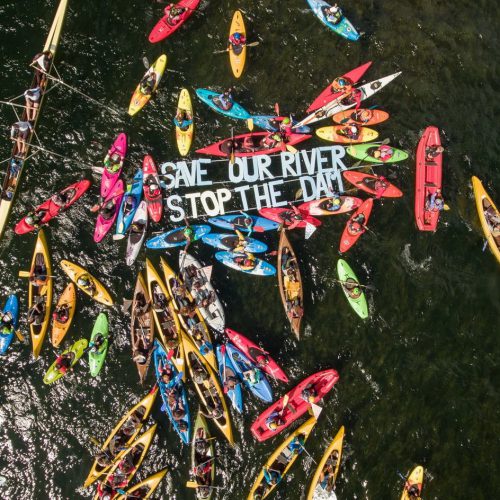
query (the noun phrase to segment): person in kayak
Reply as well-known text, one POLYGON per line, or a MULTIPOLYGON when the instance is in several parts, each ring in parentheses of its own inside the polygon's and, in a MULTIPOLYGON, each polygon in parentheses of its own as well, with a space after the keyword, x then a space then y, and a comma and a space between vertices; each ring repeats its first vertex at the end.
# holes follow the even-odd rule
POLYGON ((169 13, 168 14, 168 16, 166 20, 169 25, 174 26, 180 22, 182 14, 187 11, 187 8, 183 7, 179 7, 175 6, 172 2, 165 9, 165 14, 169 13))
POLYGON ((338 450, 334 450, 328 459, 325 465, 320 474, 319 481, 320 486, 324 489, 326 489, 330 480, 330 478, 334 478, 335 469, 337 465, 339 456, 338 450))
POLYGON ((420 491, 418 485, 419 484, 411 484, 407 489, 408 496, 411 498, 415 498, 416 499, 420 498, 420 491))
POLYGON ((123 212, 124 216, 128 215, 129 214, 135 209, 136 205, 136 198, 130 194, 125 197, 124 207, 123 208, 123 212))
POLYGON ((365 177, 360 181, 355 184, 360 185, 364 185, 369 189, 374 191, 377 199, 378 198, 382 197, 385 192, 389 186, 388 182, 384 176, 377 176, 373 177, 365 177))
POLYGON ((326 17, 327 21, 333 24, 337 24, 342 20, 343 16, 342 10, 338 6, 336 3, 333 6, 329 7, 325 7, 323 11, 326 17))
POLYGON ((46 75, 49 71, 53 60, 53 55, 51 51, 47 50, 42 52, 35 55, 30 65, 35 69, 35 77, 37 86, 42 87, 45 85, 46 79, 46 75))
POLYGON ((242 228, 246 229, 248 233, 247 235, 248 239, 251 235, 253 231, 254 223, 254 219, 249 215, 245 212, 241 211, 240 213, 244 216, 243 220, 239 221, 238 222, 242 228))
POLYGON ((431 211, 443 211, 445 203, 440 189, 437 190, 430 194, 426 202, 426 210, 431 211))
POLYGON ((371 156, 374 158, 383 162, 385 162, 392 158, 394 154, 394 152, 393 148, 387 145, 382 144, 377 148, 371 152, 371 156))
POLYGON ((67 352, 69 353, 64 353, 58 356, 55 363, 56 368, 58 369, 60 373, 64 375, 65 374, 70 370, 71 370, 73 359, 74 361, 75 354, 72 352, 67 352))
POLYGON ((206 371, 202 365, 198 362, 196 362, 192 368, 193 372, 193 381, 197 384, 203 384, 204 381, 208 380, 209 377, 206 371))
POLYGON ((317 396, 317 392, 313 385, 311 383, 302 390, 301 397, 303 400, 309 403, 313 403, 315 400, 317 396))
POLYGON ((174 125, 182 131, 186 131, 193 122, 192 114, 187 110, 182 109, 177 107, 177 113, 173 120, 174 125))
POLYGON ((36 211, 29 212, 27 216, 25 218, 25 223, 30 226, 36 229, 38 229, 42 224, 42 222, 46 214, 46 211, 42 210, 34 210, 36 211))
POLYGON ((235 253, 244 253, 247 246, 248 246, 248 242, 246 237, 237 229, 235 229, 236 234, 238 238, 231 241, 232 247, 231 251, 235 253))
POLYGON ((60 305, 57 305, 55 310, 52 315, 54 321, 56 321, 62 324, 64 324, 69 320, 70 312, 70 307, 68 303, 64 303, 60 305))
POLYGON ((366 230, 364 226, 366 221, 366 217, 362 212, 351 219, 348 224, 348 232, 352 235, 362 234, 366 230))
POLYGON ((151 96, 154 92, 157 81, 157 76, 155 71, 151 71, 146 74, 141 81, 139 85, 139 89, 142 94, 146 96, 151 96))
POLYGON ((89 275, 84 273, 84 274, 80 275, 77 280, 77 285, 87 292, 92 296, 96 293, 96 287, 94 282, 90 277, 89 275))
POLYGON ((268 466, 264 466, 263 468, 264 478, 267 484, 271 486, 274 486, 280 483, 282 479, 282 476, 280 472, 274 469, 269 468, 268 466))
POLYGON ((35 87, 24 92, 26 111, 28 121, 33 122, 35 121, 36 117, 39 107, 42 95, 42 91, 39 85, 35 87))
POLYGON ((243 372, 243 376, 244 380, 248 382, 251 386, 258 384, 261 380, 262 378, 262 374, 260 370, 255 368, 251 369, 243 372))
POLYGON ((440 155, 444 152, 444 148, 440 145, 432 145, 427 147, 426 148, 425 152, 426 156, 426 161, 433 162, 436 157, 440 155))
POLYGON ((206 406, 207 412, 205 412, 200 409, 200 413, 207 418, 210 418, 216 420, 221 418, 224 414, 224 410, 222 404, 220 400, 217 396, 211 396, 207 401, 206 406))
POLYGON ((290 118, 288 117, 284 117, 281 121, 279 127, 279 131, 283 138, 286 138, 291 136, 293 132, 292 127, 292 122, 290 118))
POLYGON ((239 32, 234 32, 236 33, 231 34, 228 40, 230 50, 231 48, 235 54, 240 54, 243 48, 246 44, 246 38, 244 34, 239 32))
POLYGON ((228 111, 232 108, 233 104, 233 99, 232 92, 233 90, 234 89, 230 88, 224 92, 213 99, 214 103, 224 111, 228 111))
POLYGON ((27 146, 26 142, 29 136, 31 135, 33 128, 32 124, 28 121, 18 121, 12 125, 11 129, 11 133, 10 137, 12 141, 16 143, 16 157, 24 157, 26 150, 27 146))
POLYGON ((350 119, 361 124, 365 124, 367 123, 372 119, 373 115, 373 111, 369 109, 357 109, 351 114, 350 119))
POLYGON ((356 123, 352 123, 347 126, 339 130, 339 134, 344 136, 354 141, 354 140, 358 140, 359 137, 361 132, 361 127, 359 127, 356 123))
POLYGON ((236 151, 243 152, 253 152, 256 150, 253 136, 250 134, 251 135, 246 135, 243 139, 240 147, 236 147, 236 151))
POLYGON ((116 152, 114 152, 110 155, 108 154, 105 158, 103 164, 104 162, 104 167, 111 173, 115 173, 119 171, 122 166, 122 159, 120 155, 116 152))
POLYGON ((352 80, 351 79, 347 77, 342 76, 334 79, 331 86, 331 89, 333 93, 350 93, 354 84, 352 80))
POLYGON ((41 325, 43 321, 45 314, 46 306, 43 297, 37 297, 37 299, 33 305, 28 311, 28 321, 30 325, 37 326, 41 325))
POLYGON ((359 298, 361 295, 361 290, 358 283, 351 279, 348 279, 346 282, 342 283, 342 286, 345 290, 349 296, 350 298, 355 299, 359 298))
POLYGON ((252 253, 245 251, 245 255, 240 255, 236 256, 233 260, 238 266, 238 267, 244 271, 250 271, 255 268, 257 264, 255 256, 252 253))
MULTIPOLYGON (((498 238, 500 235, 500 213, 496 212, 492 205, 490 204, 487 209, 483 211, 485 219, 490 229, 491 233, 494 238, 498 238)), ((485 199, 483 202, 484 203, 485 199)))
POLYGON ((274 431, 285 424, 285 420, 282 417, 281 412, 279 412, 275 410, 267 417, 266 422, 266 426, 267 426, 269 430, 274 431))
POLYGON ((291 203, 290 204, 291 209, 285 210, 280 212, 280 216, 287 227, 288 225, 288 229, 293 229, 298 226, 298 224, 304 220, 303 216, 299 209, 291 203))
POLYGON ((7 312, 2 315, 0 322, 0 330, 2 334, 7 335, 11 334, 13 331, 14 326, 13 325, 13 317, 11 313, 7 312))
POLYGON ((115 215, 117 207, 116 199, 114 196, 113 198, 109 200, 105 203, 104 204, 99 211, 99 212, 101 216, 104 220, 110 220, 115 215))
POLYGON ((87 350, 94 353, 98 353, 104 344, 106 340, 106 339, 102 333, 98 333, 93 341, 90 342, 88 346, 87 350))
POLYGON ((223 383, 223 392, 226 394, 229 390, 233 390, 239 385, 239 381, 237 377, 234 376, 233 372, 229 373, 231 374, 226 374, 226 376, 223 383))
POLYGON ((301 434, 297 436, 289 443, 289 444, 287 448, 292 454, 293 455, 291 456, 300 454, 304 449, 304 445, 305 441, 304 436, 305 435, 301 434))
POLYGON ((265 135, 261 141, 260 142, 260 146, 264 149, 274 149, 279 143, 283 141, 283 139, 280 133, 271 133, 266 135, 265 135))
POLYGON ((323 206, 324 209, 328 211, 335 212, 337 211, 341 208, 342 204, 342 200, 339 193, 335 192, 332 192, 332 196, 326 200, 323 206))

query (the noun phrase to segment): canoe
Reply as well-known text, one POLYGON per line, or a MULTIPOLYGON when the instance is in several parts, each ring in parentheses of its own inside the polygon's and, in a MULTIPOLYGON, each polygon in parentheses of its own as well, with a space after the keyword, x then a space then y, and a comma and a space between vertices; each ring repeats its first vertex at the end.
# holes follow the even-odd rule
POLYGON ((332 6, 323 0, 307 0, 310 7, 319 20, 326 26, 340 36, 350 41, 357 41, 361 36, 351 22, 345 17, 344 12, 339 22, 334 23, 328 20, 325 10, 332 6))
POLYGON ((315 472, 307 495, 306 500, 318 500, 333 492, 341 463, 343 442, 345 429, 343 425, 325 451, 323 456, 318 464, 315 472), (320 477, 324 471, 324 479, 320 483, 320 477))
MULTIPOLYGON (((250 118, 255 126, 268 131, 274 132, 279 130, 280 121, 284 118, 279 116, 273 115, 252 115, 250 118)), ((303 127, 294 128, 294 132, 298 134, 310 134, 312 130, 311 128, 306 126, 301 126, 303 127)), ((299 122, 292 120, 292 124, 294 125, 299 122)))
POLYGON ((142 273, 140 270, 137 276, 131 308, 131 336, 132 358, 136 365, 139 376, 140 383, 143 383, 147 373, 151 359, 153 347, 154 333, 153 309, 150 303, 150 295, 142 273))
POLYGON ((263 208, 258 211, 262 216, 274 221, 290 229, 297 228, 305 228, 309 223, 317 227, 323 224, 319 220, 305 213, 296 213, 293 209, 285 207, 280 208, 263 208))
MULTIPOLYGON (((87 339, 80 339, 74 343, 71 347, 63 351, 62 355, 70 353, 74 356, 71 361, 71 367, 72 369, 83 355, 88 345, 87 339)), ((69 372, 62 373, 56 365, 57 359, 56 359, 46 372, 43 380, 45 384, 51 384, 55 382, 69 372)))
POLYGON ((410 474, 407 479, 401 496, 401 500, 413 500, 417 497, 413 496, 410 496, 409 492, 410 488, 415 487, 416 490, 418 490, 418 496, 417 500, 419 499, 422 491, 424 476, 424 470, 422 466, 416 466, 410 474))
POLYGON ((76 285, 82 291, 98 302, 108 306, 112 306, 114 302, 109 293, 101 282, 82 267, 67 260, 61 260, 60 265, 63 270, 76 285), (89 291, 78 284, 78 279, 84 275, 86 275, 94 285, 95 289, 94 291, 89 291))
POLYGON ((269 354, 269 353, 243 335, 229 328, 225 328, 225 333, 233 344, 261 369, 275 380, 279 380, 288 383, 289 379, 285 373, 269 354))
POLYGON ((254 259, 254 267, 250 269, 245 269, 241 267, 237 260, 241 260, 245 258, 245 254, 222 251, 216 252, 215 256, 217 260, 229 268, 249 274, 260 276, 272 276, 276 275, 276 268, 272 265, 265 261, 257 258, 254 259))
POLYGON ((478 214, 484 234, 488 242, 491 251, 499 263, 500 261, 500 236, 493 236, 493 224, 492 217, 495 217, 500 220, 500 213, 492 200, 484 188, 481 182, 477 177, 473 176, 472 181, 473 188, 478 214))
POLYGON ((166 468, 148 477, 137 484, 129 488, 125 491, 125 495, 120 495, 115 499, 120 500, 125 500, 131 498, 139 498, 146 499, 151 498, 155 491, 166 474, 169 469, 166 468))
POLYGON ((117 217, 124 194, 124 183, 120 178, 115 184, 108 196, 101 205, 97 219, 94 234, 94 241, 97 243, 101 241, 111 229, 117 217), (114 213, 108 218, 104 218, 102 212, 105 205, 111 202, 113 205, 114 213))
POLYGON ((66 202, 61 206, 55 203, 53 199, 55 195, 34 209, 34 213, 38 215, 43 214, 41 221, 36 226, 30 226, 26 221, 26 216, 15 226, 15 234, 25 234, 39 228, 41 226, 46 224, 51 220, 66 210, 78 200, 87 191, 91 184, 91 182, 87 180, 81 180, 65 188, 59 192, 60 195, 68 197, 66 202))
POLYGON ((366 127, 360 127, 358 138, 354 139, 342 134, 343 130, 349 125, 334 125, 332 126, 322 127, 316 130, 316 134, 318 137, 327 141, 346 144, 363 143, 372 141, 378 138, 379 134, 376 130, 366 127))
POLYGON ((428 203, 430 198, 437 190, 441 190, 442 186, 442 165, 443 155, 442 153, 433 158, 428 159, 426 151, 430 146, 441 146, 441 142, 438 128, 433 126, 428 126, 425 130, 418 144, 416 152, 415 191, 414 210, 417 227, 421 231, 436 231, 440 213, 439 209, 428 209, 428 203))
POLYGON ((208 222, 213 225, 222 229, 231 230, 235 230, 237 229, 241 231, 248 232, 251 230, 255 232, 260 232, 276 230, 279 226, 279 224, 263 217, 256 216, 252 216, 245 214, 236 214, 232 215, 228 215, 213 217, 208 219, 208 222))
POLYGON ((172 361, 168 360, 167 353, 161 343, 155 339, 153 355, 155 370, 154 374, 158 384, 163 403, 161 410, 166 413, 175 430, 185 444, 189 444, 191 424, 190 421, 190 415, 186 389, 182 380, 182 373, 178 379, 179 372, 172 361), (175 376, 170 383, 165 383, 161 378, 163 369, 169 366, 175 376), (176 408, 183 408, 185 413, 183 417, 178 420, 174 419, 173 410, 176 408), (174 409, 169 403, 169 399, 172 394, 176 397, 173 403, 174 409))
POLYGON ((105 313, 100 313, 96 319, 90 340, 89 346, 92 346, 96 338, 99 334, 104 338, 104 342, 95 353, 92 348, 89 352, 89 367, 91 376, 96 377, 102 369, 108 350, 109 343, 108 339, 109 333, 109 328, 108 319, 105 313))
POLYGON ((250 157, 264 154, 269 155, 280 152, 286 151, 286 145, 294 146, 306 140, 311 138, 311 135, 294 133, 287 138, 286 142, 280 141, 275 147, 267 148, 261 145, 262 139, 270 134, 266 132, 253 132, 235 136, 232 138, 228 138, 200 149, 196 150, 197 153, 216 156, 226 157, 230 157, 231 144, 235 143, 234 150, 234 156, 239 157, 250 157), (243 142, 246 138, 252 141, 252 147, 247 146, 243 147, 243 142))
POLYGON ((208 414, 216 406, 220 406, 222 410, 222 416, 210 419, 218 427, 231 445, 233 445, 234 441, 229 412, 225 401, 223 392, 217 376, 216 372, 207 361, 205 357, 200 355, 199 350, 195 346, 188 335, 183 333, 182 336, 183 345, 187 366, 196 391, 205 410, 208 414), (201 382, 195 382, 195 378, 201 382))
POLYGON ((384 197, 385 198, 396 198, 404 196, 400 189, 395 186, 385 179, 381 178, 380 176, 368 174, 356 171, 344 171, 343 176, 345 179, 356 187, 378 198, 384 197))
MULTIPOLYGON (((231 69, 235 78, 240 78, 244 70, 246 58, 247 47, 244 45, 234 46, 229 41, 228 46, 229 57, 231 69)), ((238 10, 235 10, 230 27, 229 36, 230 37, 235 33, 239 33, 246 38, 247 33, 246 30, 242 13, 238 10)))
POLYGON ((121 133, 113 143, 106 156, 104 162, 108 162, 115 153, 120 157, 119 163, 115 166, 104 167, 101 180, 100 193, 101 199, 103 200, 107 197, 118 180, 123 169, 123 165, 127 150, 127 136, 125 133, 121 133))
POLYGON ((221 92, 216 92, 206 89, 199 88, 195 91, 198 98, 212 109, 218 113, 231 118, 244 120, 249 119, 251 115, 238 103, 234 102, 229 110, 225 110, 220 106, 220 102, 219 97, 221 94, 221 92))
POLYGON ((160 181, 156 165, 153 159, 150 155, 146 155, 143 160, 143 181, 144 197, 146 201, 148 213, 152 221, 157 222, 161 221, 163 210, 163 201, 160 181), (150 189, 149 186, 153 186, 154 189, 150 189))
MULTIPOLYGON (((239 238, 237 235, 228 233, 211 233, 202 237, 203 242, 211 246, 221 250, 232 251, 239 243, 239 238)), ((260 253, 268 251, 268 246, 264 243, 253 238, 247 237, 244 243, 246 251, 253 253, 260 253)))
POLYGON ((276 449, 266 461, 259 473, 252 487, 248 496, 248 500, 264 499, 272 492, 281 481, 278 481, 274 484, 270 484, 265 480, 264 469, 267 469, 272 475, 274 470, 283 478, 288 472, 303 450, 299 446, 297 452, 290 450, 289 446, 292 442, 296 443, 296 438, 299 438, 301 444, 305 444, 313 429, 317 421, 314 417, 311 417, 287 437, 276 449))
POLYGON ((130 226, 141 201, 143 186, 143 173, 141 169, 138 169, 135 175, 132 184, 128 185, 122 199, 117 219, 115 234, 112 238, 116 240, 124 238, 126 232, 130 226), (127 206, 127 199, 132 202, 131 206, 127 206))
MULTIPOLYGON (((162 249, 186 246, 187 239, 184 234, 185 226, 176 228, 154 237, 146 241, 146 247, 150 249, 162 249)), ((194 233, 193 242, 201 238, 206 234, 208 234, 211 230, 210 226, 206 225, 192 225, 190 226, 194 233)))
MULTIPOLYGON (((158 391, 157 387, 154 387, 144 398, 134 405, 131 409, 127 411, 116 425, 100 447, 100 452, 104 452, 113 458, 117 456, 121 446, 126 447, 132 443, 141 430, 143 425, 148 419, 158 391), (136 416, 140 419, 135 429, 125 441, 121 439, 113 439, 117 436, 122 435, 122 428, 132 415, 136 416)), ((95 459, 90 472, 83 485, 86 488, 92 484, 103 474, 109 470, 109 466, 105 467, 100 466, 95 459)))
POLYGON ((183 280, 196 303, 203 318, 208 325, 215 330, 222 333, 225 326, 225 315, 223 307, 216 292, 207 275, 204 267, 191 255, 186 252, 182 251, 179 254, 179 267, 181 274, 183 280))
POLYGON ((362 319, 366 319, 368 316, 368 308, 365 294, 362 288, 358 286, 359 282, 357 277, 352 269, 345 260, 339 258, 337 265, 337 271, 339 279, 342 283, 341 284, 342 289, 349 303, 353 309, 362 319), (359 293, 355 293, 354 288, 357 286, 359 293))
POLYGON ((128 111, 129 116, 133 116, 139 112, 149 101, 152 95, 156 92, 165 70, 167 62, 167 56, 163 54, 154 62, 145 74, 143 78, 152 74, 152 73, 156 73, 156 81, 151 95, 146 95, 141 92, 140 87, 140 82, 137 86, 132 96, 128 111))
POLYGON ((150 33, 148 38, 151 43, 156 43, 168 37, 178 30, 193 13, 200 3, 200 0, 182 0, 174 6, 178 8, 183 8, 187 9, 179 16, 179 19, 176 23, 172 24, 169 18, 170 16, 170 8, 168 5, 164 10, 164 16, 159 20, 150 33))
POLYGON ((346 213, 356 209, 360 206, 363 200, 357 197, 345 196, 340 196, 341 204, 337 210, 331 210, 332 205, 330 197, 319 199, 304 203, 298 206, 299 210, 308 214, 316 216, 336 215, 346 213))
MULTIPOLYGON (((213 486, 215 480, 216 466, 214 442, 210 435, 207 423, 205 417, 198 411, 194 426, 193 438, 191 448, 191 471, 195 481, 198 485, 213 486), (201 470, 198 471, 198 465, 201 470)), ((202 500, 211 500, 213 495, 214 489, 210 488, 206 489, 201 488, 197 488, 195 492, 197 499, 202 500)))
POLYGON ((39 231, 31 263, 28 296, 28 307, 31 309, 35 303, 43 303, 44 307, 44 312, 39 324, 30 323, 30 330, 33 347, 33 354, 36 359, 39 356, 46 333, 50 324, 53 289, 52 269, 51 264, 50 253, 43 229, 39 231))
POLYGON ((379 124, 389 119, 389 113, 378 109, 360 108, 357 110, 350 110, 342 111, 333 115, 332 119, 335 123, 347 125, 353 123, 364 126, 367 126, 379 124))
POLYGON ((293 333, 299 340, 300 336, 300 328, 304 310, 303 284, 299 267, 296 255, 289 241, 285 230, 281 230, 278 251, 278 261, 277 265, 278 271, 278 285, 282 303, 293 333))
POLYGON ((283 397, 278 400, 259 415, 251 427, 251 431, 255 438, 261 442, 273 437, 282 431, 308 411, 311 406, 310 402, 303 399, 302 394, 304 389, 314 388, 316 395, 313 401, 316 404, 332 389, 339 379, 337 371, 333 369, 329 369, 313 374, 305 379, 287 393, 288 399, 287 407, 283 408, 283 397), (280 412, 283 423, 278 428, 273 430, 268 427, 267 420, 275 412, 280 412))
POLYGON ((350 145, 346 150, 348 154, 356 159, 373 163, 394 163, 406 160, 408 157, 408 153, 399 149, 384 145, 368 143, 370 144, 350 145), (384 160, 373 157, 373 152, 380 148, 378 147, 389 148, 393 151, 392 155, 388 158, 384 160))
MULTIPOLYGON (((186 130, 182 130, 176 125, 176 141, 179 152, 182 157, 188 155, 192 143, 194 132, 194 122, 190 124, 186 130)), ((189 92, 186 88, 183 88, 180 93, 178 102, 177 111, 184 111, 191 116, 194 121, 193 107, 189 92)))
POLYGON ((227 351, 225 345, 218 345, 216 348, 216 355, 218 366, 218 371, 224 392, 231 402, 233 408, 240 414, 243 412, 243 398, 241 384, 236 368, 235 368, 227 351), (232 388, 229 388, 228 381, 229 376, 237 381, 236 385, 232 388))
POLYGON ((71 281, 62 292, 56 306, 56 311, 61 307, 67 305, 68 307, 68 318, 65 322, 61 322, 56 315, 54 311, 51 340, 54 347, 58 347, 64 338, 71 325, 76 309, 76 287, 71 281))
POLYGON ((364 225, 366 226, 369 220, 373 206, 373 198, 368 198, 370 199, 365 200, 351 216, 347 222, 341 237, 339 248, 340 252, 346 252, 356 243, 359 238, 366 230, 365 228, 361 227, 359 233, 352 230, 351 224, 354 218, 361 214, 363 214, 365 217, 364 225))
POLYGON ((15 332, 18 328, 19 312, 19 302, 17 296, 11 293, 7 299, 6 303, 2 311, 2 317, 6 315, 6 314, 10 314, 11 318, 11 323, 12 327, 10 332, 8 331, 0 331, 0 356, 6 353, 14 337, 15 332))
POLYGON ((128 266, 132 266, 137 258, 145 238, 148 224, 148 218, 147 203, 144 199, 139 205, 134 215, 129 233, 127 242, 126 255, 125 259, 128 266))

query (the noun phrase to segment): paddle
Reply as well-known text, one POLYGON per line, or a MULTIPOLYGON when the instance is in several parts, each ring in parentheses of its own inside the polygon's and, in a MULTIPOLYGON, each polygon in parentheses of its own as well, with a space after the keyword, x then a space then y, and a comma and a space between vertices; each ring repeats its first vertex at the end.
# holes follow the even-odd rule
POLYGON ((22 334, 20 330, 15 330, 15 332, 14 332, 18 340, 23 343, 26 343, 26 339, 23 334, 22 334))
POLYGON ((214 456, 205 461, 200 464, 196 465, 198 466, 193 467, 193 470, 197 470, 198 469, 204 465, 218 458, 218 456, 214 456))
POLYGON ((289 399, 289 395, 287 394, 283 397, 282 409, 279 413, 280 418, 281 417, 288 404, 289 399))
MULTIPOLYGON (((242 47, 254 47, 259 45, 260 43, 260 41, 256 41, 248 43, 239 45, 242 47)), ((230 45, 230 46, 223 50, 214 51, 213 54, 220 54, 228 52, 232 49, 232 45, 230 45)))
POLYGON ((226 380, 226 355, 225 357, 226 351, 226 346, 224 343, 221 347, 221 352, 223 360, 223 381, 222 379, 224 389, 224 393, 228 393, 228 389, 226 385, 225 386, 226 380))
POLYGON ((200 488, 219 489, 223 490, 227 488, 215 486, 199 485, 194 481, 187 481, 186 483, 186 487, 191 488, 200 488))
POLYGON ((127 498, 145 498, 142 496, 140 496, 129 494, 124 490, 120 488, 116 488, 115 491, 119 494, 124 496, 127 498))
MULTIPOLYGON (((347 117, 340 121, 340 124, 344 124, 348 122, 350 119, 350 117, 347 117)), ((373 105, 375 106, 372 106, 368 108, 365 108, 369 110, 370 110, 378 108, 378 105, 373 105)))
POLYGON ((300 443, 298 444, 301 446, 302 450, 306 452, 306 454, 310 457, 314 464, 318 464, 317 463, 313 458, 311 455, 304 446, 300 443))
POLYGON ((254 127, 254 123, 252 118, 248 118, 247 121, 247 128, 251 131, 253 131, 254 127))
POLYGON ((370 285, 363 285, 359 283, 356 282, 356 283, 344 281, 335 278, 331 278, 334 279, 332 280, 341 284, 356 284, 357 286, 365 288, 371 290, 376 290, 376 288, 374 286, 370 285))
MULTIPOLYGON (((351 168, 358 168, 363 162, 367 157, 371 156, 370 154, 366 154, 364 158, 355 163, 351 168)), ((390 138, 387 138, 380 142, 371 143, 374 144, 386 145, 390 143, 390 138)))
MULTIPOLYGON (((24 278, 29 278, 31 277, 31 273, 28 271, 19 271, 18 274, 19 277, 24 278)), ((57 276, 52 275, 48 275, 45 277, 50 278, 57 278, 57 276)))
POLYGON ((234 148, 235 150, 234 143, 234 129, 235 128, 231 127, 231 149, 229 159, 229 161, 231 165, 234 164, 235 160, 235 155, 234 148))

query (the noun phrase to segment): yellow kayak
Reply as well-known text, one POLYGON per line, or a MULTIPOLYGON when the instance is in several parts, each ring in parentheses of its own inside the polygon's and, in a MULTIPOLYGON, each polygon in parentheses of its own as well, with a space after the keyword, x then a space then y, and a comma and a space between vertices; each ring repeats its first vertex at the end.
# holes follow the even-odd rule
POLYGON ((62 322, 58 319, 54 318, 52 328, 51 341, 54 347, 58 347, 64 338, 72 322, 76 308, 76 289, 74 283, 70 282, 63 291, 56 305, 56 311, 61 307, 67 305, 69 309, 67 314, 68 318, 66 321, 62 322))
MULTIPOLYGON (((180 127, 176 126, 176 140, 179 152, 182 156, 186 156, 189 152, 192 142, 194 131, 194 123, 191 123, 186 130, 182 130, 180 127)), ((183 88, 180 93, 177 109, 177 113, 181 112, 185 113, 186 120, 190 119, 194 120, 192 103, 188 89, 183 88)))
POLYGON ((306 500, 312 500, 322 498, 323 492, 329 493, 333 491, 340 467, 342 454, 342 448, 345 430, 342 426, 326 450, 318 465, 312 480, 306 500))
MULTIPOLYGON (((228 47, 230 63, 233 74, 236 78, 242 77, 241 76, 245 67, 247 47, 245 46, 239 46, 235 49, 231 43, 229 43, 228 47)), ((242 14, 238 9, 233 16, 230 28, 229 37, 237 32, 245 36, 246 39, 246 30, 242 14)))
POLYGON ((473 189, 478 213, 482 228, 489 245, 491 251, 499 263, 500 261, 500 213, 494 203, 485 190, 481 182, 477 177, 473 176, 472 181, 473 189), (493 224, 495 224, 494 218, 498 218, 497 234, 495 237, 493 233, 493 224))
POLYGON ((53 291, 52 271, 49 251, 46 239, 43 230, 39 230, 30 269, 28 300, 28 307, 31 308, 35 303, 39 303, 43 304, 44 309, 43 313, 30 324, 30 330, 33 347, 33 353, 36 359, 38 357, 42 348, 43 341, 49 326, 53 291))
POLYGON ((103 284, 82 267, 66 260, 61 260, 60 264, 63 270, 76 285, 81 290, 98 302, 108 306, 113 306, 113 300, 103 284), (92 284, 93 288, 89 289, 82 286, 78 283, 78 279, 86 276, 92 284))
POLYGON ((152 74, 155 73, 156 79, 151 93, 147 95, 142 92, 140 82, 137 86, 132 96, 128 111, 129 115, 133 116, 139 112, 149 101, 154 93, 156 91, 161 80, 167 64, 167 55, 161 55, 151 66, 145 74, 143 79, 152 74))
POLYGON ((126 490, 125 495, 119 495, 116 500, 123 500, 136 497, 143 499, 148 499, 153 495, 159 484, 167 473, 168 469, 164 469, 148 477, 139 483, 132 487, 126 490))
POLYGON ((268 484, 264 476, 264 469, 267 469, 269 474, 280 474, 281 478, 285 476, 300 454, 290 450, 289 446, 297 437, 301 437, 305 443, 316 423, 316 418, 312 417, 303 424, 287 437, 270 456, 261 470, 248 496, 248 500, 254 500, 257 496, 261 499, 266 498, 275 488, 280 482, 276 484, 268 484))
POLYGON ((407 479, 401 496, 401 500, 420 500, 420 497, 422 490, 424 475, 424 470, 422 466, 416 466, 410 474, 407 479), (409 490, 413 488, 417 493, 418 491, 418 496, 410 496, 409 490))

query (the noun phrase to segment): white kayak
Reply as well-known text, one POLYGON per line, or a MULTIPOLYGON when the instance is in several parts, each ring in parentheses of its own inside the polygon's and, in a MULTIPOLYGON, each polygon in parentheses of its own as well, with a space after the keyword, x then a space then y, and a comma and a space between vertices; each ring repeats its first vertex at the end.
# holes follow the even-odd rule
POLYGON ((147 203, 144 199, 139 205, 134 215, 134 216, 129 233, 126 251, 126 262, 129 267, 135 262, 143 243, 146 233, 148 222, 148 216, 147 203))

